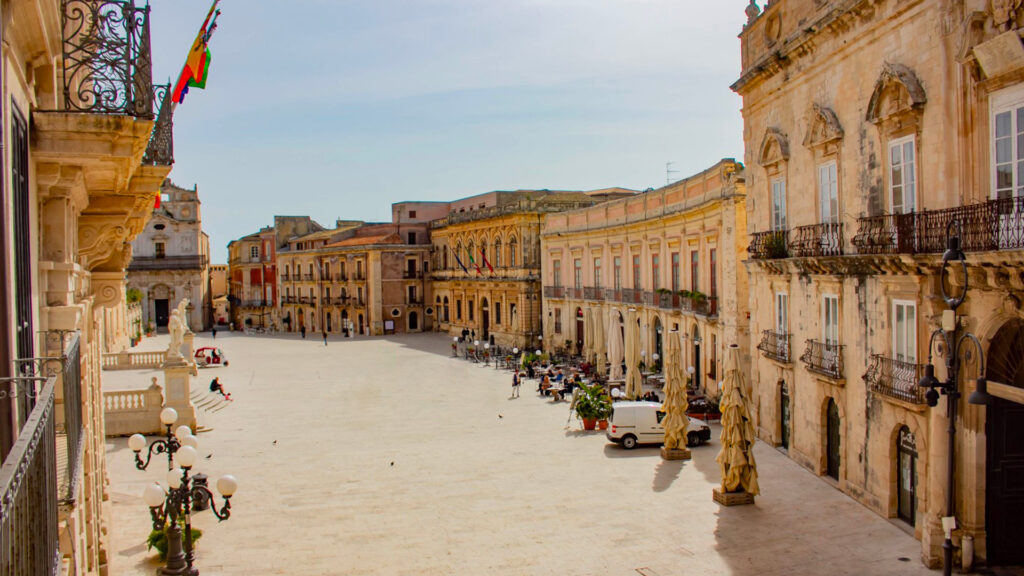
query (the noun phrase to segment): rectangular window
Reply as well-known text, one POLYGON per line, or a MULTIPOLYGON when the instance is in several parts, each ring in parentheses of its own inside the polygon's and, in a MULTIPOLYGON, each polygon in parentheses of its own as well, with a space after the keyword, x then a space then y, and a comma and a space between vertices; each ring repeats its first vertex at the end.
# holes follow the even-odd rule
POLYGON ((155 257, 159 259, 165 258, 166 253, 165 252, 165 244, 162 242, 155 242, 154 245, 155 253, 155 257))
POLYGON ((838 334, 839 336, 839 300, 837 295, 825 295, 823 298, 822 319, 823 331, 823 343, 831 345, 835 345, 839 343, 838 334))
POLYGON ((993 198, 1004 199, 1024 195, 1024 134, 1024 104, 1018 101, 1011 106, 996 111, 993 118, 992 134, 994 138, 993 161, 993 198))
POLYGON ((717 252, 716 248, 711 248, 709 251, 709 296, 717 296, 717 252))
POLYGON ((553 286, 557 287, 561 287, 561 267, 560 260, 552 260, 552 276, 553 286))
POLYGON ((509 246, 509 266, 513 268, 517 267, 517 243, 513 242, 509 246))
POLYGON ((691 291, 695 292, 699 291, 699 252, 694 249, 691 253, 691 291))
POLYGON ((671 255, 671 288, 673 292, 677 292, 681 290, 680 277, 680 254, 674 251, 671 255))
POLYGON ((638 290, 642 289, 641 282, 640 256, 635 254, 632 258, 632 287, 634 290, 638 290))
POLYGON ((325 290, 325 296, 326 300, 330 300, 331 298, 331 289, 330 287, 326 287, 325 290))
POLYGON ((778 333, 783 334, 788 333, 788 294, 783 292, 777 292, 775 295, 775 328, 778 333))
POLYGON ((595 288, 599 289, 602 285, 601 280, 601 258, 597 256, 594 260, 594 273, 593 284, 595 288))
POLYGON ((255 261, 259 259, 260 250, 258 245, 251 245, 250 248, 250 260, 255 261))
POLYGON ((621 276, 621 257, 616 256, 613 260, 613 287, 615 291, 619 291, 622 289, 621 276))
POLYGON ((652 256, 651 264, 652 278, 652 290, 658 290, 660 287, 660 256, 656 254, 652 256))
POLYGON ((415 219, 417 216, 417 212, 413 210, 409 210, 411 211, 408 211, 408 218, 413 219, 415 219))
POLYGON ((554 308, 554 330, 556 334, 561 334, 562 330, 562 323, 561 312, 560 308, 554 308))
POLYGON ((456 319, 461 321, 462 317, 462 302, 460 299, 456 299, 455 302, 456 319))
POLYGON ((495 302, 495 324, 500 326, 501 322, 502 303, 500 302, 495 302))
POLYGON ((917 326, 916 303, 896 300, 893 305, 893 355, 894 359, 916 365, 917 353, 917 326))
POLYGON ((578 290, 582 289, 582 263, 581 259, 576 258, 578 259, 574 259, 574 289, 578 290))
POLYGON ((915 141, 913 135, 889 143, 890 175, 890 188, 891 212, 895 214, 907 214, 916 211, 916 196, 915 141))
POLYGON ((786 202, 786 184, 784 178, 776 178, 771 181, 772 215, 771 213, 772 230, 779 231, 787 229, 786 202))
POLYGON ((417 244, 416 243, 416 232, 408 232, 407 235, 407 243, 411 245, 417 244))
POLYGON ((474 314, 475 310, 474 305, 474 300, 467 300, 467 306, 468 320, 473 322, 474 318, 474 314))
POLYGON ((820 205, 821 223, 839 223, 839 218, 837 168, 836 162, 832 161, 818 166, 819 186, 819 199, 820 205))

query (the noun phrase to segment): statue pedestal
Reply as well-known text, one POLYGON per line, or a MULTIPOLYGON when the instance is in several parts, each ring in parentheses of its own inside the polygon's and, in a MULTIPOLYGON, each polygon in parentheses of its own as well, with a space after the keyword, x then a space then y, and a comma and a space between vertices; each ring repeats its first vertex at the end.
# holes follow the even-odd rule
POLYGON ((691 460, 691 451, 686 448, 670 449, 663 447, 661 449, 661 457, 665 460, 669 461, 682 460, 691 460))
POLYGON ((713 490, 713 499, 720 504, 726 506, 733 506, 754 504, 755 495, 745 492, 723 492, 720 487, 713 490))
POLYGON ((195 431, 197 426, 197 417, 195 408, 191 401, 190 390, 190 383, 192 366, 180 358, 170 358, 163 364, 164 380, 165 405, 175 409, 178 414, 178 419, 173 426, 187 425, 195 431))
POLYGON ((195 335, 192 331, 188 331, 183 336, 183 340, 182 353, 186 362, 191 365, 191 374, 196 377, 198 373, 195 359, 195 352, 194 341, 195 335))

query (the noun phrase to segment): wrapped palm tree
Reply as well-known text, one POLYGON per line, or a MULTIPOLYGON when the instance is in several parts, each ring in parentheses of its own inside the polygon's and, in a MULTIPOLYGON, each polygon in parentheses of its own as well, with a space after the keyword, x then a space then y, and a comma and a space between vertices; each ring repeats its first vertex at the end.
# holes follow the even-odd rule
POLYGON ((755 440, 755 432, 744 394, 744 377, 740 369, 739 348, 734 344, 729 347, 726 360, 726 371, 720 406, 722 415, 721 450, 716 459, 721 469, 722 481, 721 487, 713 490, 714 500, 726 506, 752 504, 759 491, 753 448, 755 440))
POLYGON ((627 399, 634 400, 642 394, 642 378, 639 366, 641 359, 640 352, 641 348, 638 317, 638 311, 634 308, 630 308, 627 313, 626 328, 625 356, 626 362, 626 376, 625 391, 627 399))
POLYGON ((665 400, 662 408, 666 414, 662 423, 665 430, 665 439, 661 454, 662 458, 666 460, 687 460, 691 458, 691 453, 686 447, 686 443, 688 420, 686 413, 688 406, 685 380, 682 364, 682 351, 681 336, 678 331, 672 331, 668 333, 665 363, 665 400))

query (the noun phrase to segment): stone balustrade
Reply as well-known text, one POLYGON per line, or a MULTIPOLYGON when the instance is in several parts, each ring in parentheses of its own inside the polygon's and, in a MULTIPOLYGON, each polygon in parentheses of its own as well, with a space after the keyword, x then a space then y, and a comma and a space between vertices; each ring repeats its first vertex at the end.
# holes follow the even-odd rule
POLYGON ((102 370, 158 369, 165 362, 166 356, 166 351, 131 352, 124 350, 118 353, 103 354, 102 363, 102 370))
POLYGON ((136 433, 149 434, 158 434, 163 432, 160 420, 160 413, 164 405, 163 390, 154 378, 151 386, 143 390, 109 391, 104 392, 104 406, 105 432, 106 436, 122 436, 136 433))

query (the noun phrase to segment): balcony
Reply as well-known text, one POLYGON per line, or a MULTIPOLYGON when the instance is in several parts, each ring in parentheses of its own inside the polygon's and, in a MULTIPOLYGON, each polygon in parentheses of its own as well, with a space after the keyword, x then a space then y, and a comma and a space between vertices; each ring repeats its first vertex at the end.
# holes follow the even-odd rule
POLYGON ((581 286, 577 288, 572 288, 568 289, 568 298, 575 300, 582 300, 584 295, 584 290, 581 286))
POLYGON ((355 298, 351 300, 351 305, 356 308, 360 308, 361 309, 366 307, 366 303, 365 299, 359 298, 355 298))
POLYGON ((937 210, 928 210, 906 214, 884 215, 860 218, 858 232, 851 242, 861 254, 909 254, 942 253, 946 247, 946 228, 952 220, 959 221, 963 229, 961 248, 966 252, 1024 249, 1024 197, 991 200, 980 203, 937 210))
POLYGON ((718 308, 717 304, 718 300, 714 295, 706 298, 692 299, 693 312, 698 315, 709 317, 717 317, 718 313, 718 308))
POLYGON ((282 282, 289 282, 290 280, 290 276, 287 274, 282 274, 281 277, 282 282))
POLYGON ((561 286, 543 286, 543 294, 544 298, 565 298, 565 287, 561 286))
POLYGON ((58 477, 55 402, 56 379, 51 375, 38 391, 38 378, 22 378, 4 379, 5 392, 21 395, 30 393, 35 399, 35 405, 20 428, 17 438, 0 471, 0 533, 4 534, 3 571, 12 574, 61 574, 58 534, 58 496, 54 480, 58 477))
POLYGON ((407 294, 406 301, 406 305, 413 306, 423 306, 423 297, 417 296, 409 297, 407 294))
POLYGON ((871 362, 863 378, 872 392, 890 398, 916 405, 926 405, 924 390, 917 385, 923 374, 923 365, 911 363, 896 359, 888 358, 876 354, 871 356, 871 362))
POLYGON ((655 292, 657 306, 662 309, 676 309, 680 307, 681 303, 681 297, 678 293, 670 292, 655 292))
POLYGON ((127 0, 64 0, 62 4, 63 46, 63 111, 96 114, 125 115, 148 120, 154 118, 153 105, 154 100, 150 38, 149 5, 136 7, 135 2, 127 0))
POLYGON ((302 296, 298 298, 298 303, 303 304, 309 304, 311 300, 312 299, 306 296, 302 296))
POLYGON ((623 297, 621 289, 616 289, 604 289, 604 299, 608 301, 615 302, 621 302, 623 297))
POLYGON ((842 223, 821 223, 794 228, 794 237, 790 244, 791 255, 795 257, 819 257, 838 256, 842 254, 842 223))
POLYGON ((753 259, 765 260, 772 259, 789 258, 788 230, 776 230, 778 231, 758 232, 752 234, 750 243, 748 247, 748 252, 753 259))
POLYGON ((418 279, 423 279, 423 272, 418 270, 404 270, 402 278, 407 280, 418 279))
POLYGON ((259 299, 252 300, 245 300, 241 302, 241 307, 246 308, 258 308, 263 307, 268 305, 266 301, 259 299))
POLYGON ((340 282, 346 282, 348 279, 348 275, 345 273, 339 273, 335 275, 335 281, 340 282))
POLYGON ((639 289, 625 289, 621 291, 621 297, 620 302, 627 304, 642 304, 644 301, 644 291, 639 289))
POLYGON ((314 280, 314 275, 308 273, 303 275, 303 277, 302 277, 304 281, 310 282, 314 280))
POLYGON ((598 301, 604 301, 604 290, 598 287, 583 287, 583 299, 587 300, 598 301))
POLYGON ((199 255, 192 256, 176 256, 154 257, 133 257, 128 267, 128 271, 172 270, 187 270, 192 269, 199 270, 207 265, 207 260, 205 256, 199 255))
POLYGON ((357 272, 351 276, 350 280, 358 282, 362 282, 366 280, 366 277, 364 272, 357 272))
POLYGON ((298 302, 298 298, 294 296, 287 296, 282 299, 282 303, 289 304, 295 304, 298 302))
POLYGON ((763 330, 761 340, 757 347, 766 357, 782 363, 788 364, 792 362, 790 342, 791 335, 787 333, 770 330, 763 330))
POLYGON ((843 366, 842 351, 845 346, 832 343, 826 343, 811 339, 806 341, 806 348, 800 359, 806 366, 809 371, 837 380, 843 379, 843 366))

